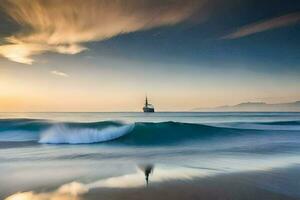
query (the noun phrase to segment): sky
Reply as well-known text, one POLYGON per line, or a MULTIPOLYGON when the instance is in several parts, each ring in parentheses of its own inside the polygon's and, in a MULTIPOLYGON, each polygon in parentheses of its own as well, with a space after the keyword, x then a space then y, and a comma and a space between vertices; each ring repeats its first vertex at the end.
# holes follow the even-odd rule
POLYGON ((158 111, 187 111, 198 108, 232 105, 244 102, 265 102, 269 103, 290 102, 300 100, 300 1, 294 0, 144 0, 0 0, 0 112, 49 112, 53 111, 80 112, 140 111, 146 95, 158 111))

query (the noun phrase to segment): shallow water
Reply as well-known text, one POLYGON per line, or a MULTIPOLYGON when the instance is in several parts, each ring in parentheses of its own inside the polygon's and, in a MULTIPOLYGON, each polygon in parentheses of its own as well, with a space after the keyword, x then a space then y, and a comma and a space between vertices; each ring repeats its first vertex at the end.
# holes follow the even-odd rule
MULTIPOLYGON (((71 199, 84 194, 88 194, 91 190, 99 188, 138 188, 146 186, 145 166, 152 165, 153 169, 149 176, 149 187, 171 181, 191 181, 202 178, 230 174, 251 172, 269 174, 272 178, 272 172, 293 168, 297 169, 300 163, 300 113, 153 113, 149 114, 141 113, 0 113, 0 197, 5 198, 18 192, 26 192, 21 194, 27 200, 34 197, 38 199, 49 199, 55 195, 68 197, 59 199, 71 199)), ((293 175, 284 174, 279 181, 266 184, 254 183, 258 186, 271 191, 297 198, 300 197, 299 186, 293 182, 293 175), (288 189, 284 189, 286 185, 290 185, 288 189)))

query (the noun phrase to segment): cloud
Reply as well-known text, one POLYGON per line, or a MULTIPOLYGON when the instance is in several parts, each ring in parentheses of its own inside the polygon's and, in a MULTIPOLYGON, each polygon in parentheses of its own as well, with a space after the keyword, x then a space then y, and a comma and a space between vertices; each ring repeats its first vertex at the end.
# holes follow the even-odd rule
POLYGON ((3 0, 0 6, 9 17, 21 27, 21 31, 15 34, 5 38, 6 44, 0 46, 0 55, 12 61, 27 64, 31 64, 35 61, 31 56, 49 52, 54 52, 64 54, 76 54, 88 49, 82 45, 87 42, 105 40, 121 34, 129 33, 161 26, 174 25, 190 18, 202 4, 203 0, 163 0, 159 1, 147 0, 84 0, 3 0))
POLYGON ((54 70, 50 72, 52 73, 52 74, 57 76, 68 77, 69 77, 69 75, 63 72, 54 70))
POLYGON ((295 12, 297 13, 293 13, 278 17, 258 22, 248 25, 246 25, 240 28, 226 36, 222 37, 222 39, 234 39, 244 37, 258 33, 270 30, 287 26, 295 24, 300 23, 300 12, 295 12))

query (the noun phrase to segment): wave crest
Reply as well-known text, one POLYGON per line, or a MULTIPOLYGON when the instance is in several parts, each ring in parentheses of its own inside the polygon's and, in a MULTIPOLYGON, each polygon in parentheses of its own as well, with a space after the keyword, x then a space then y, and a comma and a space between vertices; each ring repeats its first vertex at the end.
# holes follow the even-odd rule
POLYGON ((56 144, 85 144, 103 142, 113 140, 123 136, 127 134, 133 130, 135 124, 126 125, 115 127, 113 126, 101 129, 91 128, 71 128, 65 125, 58 125, 54 126, 42 133, 40 138, 39 143, 56 144))

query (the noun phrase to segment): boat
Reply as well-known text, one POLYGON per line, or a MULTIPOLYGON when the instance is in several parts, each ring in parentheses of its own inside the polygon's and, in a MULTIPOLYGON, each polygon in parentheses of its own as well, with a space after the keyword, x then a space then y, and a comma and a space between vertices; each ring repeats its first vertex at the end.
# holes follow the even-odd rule
POLYGON ((143 112, 147 113, 151 113, 155 112, 154 106, 153 105, 148 103, 148 99, 146 95, 145 104, 143 108, 143 112))

